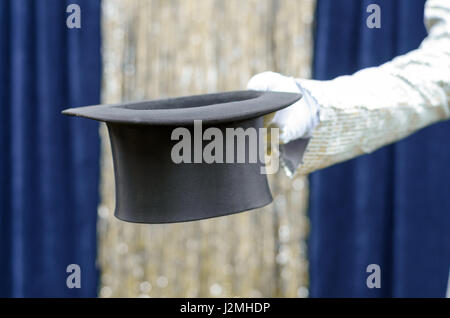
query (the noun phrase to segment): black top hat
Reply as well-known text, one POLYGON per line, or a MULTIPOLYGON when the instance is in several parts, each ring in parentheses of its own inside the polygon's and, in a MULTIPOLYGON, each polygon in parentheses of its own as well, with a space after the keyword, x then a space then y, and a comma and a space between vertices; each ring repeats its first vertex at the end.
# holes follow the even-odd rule
MULTIPOLYGON (((116 217, 126 221, 142 223, 162 223, 188 221, 214 217, 235 213, 261 207, 270 203, 272 199, 265 174, 261 173, 264 166, 260 160, 255 161, 250 159, 252 150, 245 148, 245 154, 240 159, 236 143, 228 150, 226 140, 215 143, 216 148, 210 152, 215 157, 221 149, 224 157, 233 160, 206 160, 198 157, 198 149, 203 154, 202 149, 216 139, 210 135, 206 141, 202 132, 210 128, 217 128, 211 132, 227 134, 232 129, 261 128, 263 115, 285 108, 302 98, 300 94, 276 92, 246 91, 229 92, 122 104, 89 106, 64 110, 63 114, 88 118, 106 122, 110 136, 114 165, 116 189, 116 217), (182 132, 195 137, 183 140, 185 146, 191 147, 188 151, 180 146, 182 132), (200 126, 201 140, 197 140, 200 126), (174 160, 174 151, 179 156, 174 160), (175 133, 176 128, 183 130, 175 133), (178 160, 180 156, 186 160, 178 160)), ((261 138, 259 134, 255 134, 259 152, 261 138)), ((247 135, 245 141, 250 142, 247 135)))

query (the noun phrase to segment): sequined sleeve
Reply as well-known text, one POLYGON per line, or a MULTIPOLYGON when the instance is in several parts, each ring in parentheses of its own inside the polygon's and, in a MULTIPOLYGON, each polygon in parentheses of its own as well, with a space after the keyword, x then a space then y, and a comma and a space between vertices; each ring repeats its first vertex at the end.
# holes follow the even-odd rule
POLYGON ((330 81, 298 80, 320 106, 320 121, 314 130, 311 138, 303 157, 303 163, 296 172, 303 174, 370 152, 400 139, 426 126, 450 117, 449 95, 450 87, 450 0, 427 0, 425 12, 425 19, 428 35, 419 48, 378 67, 364 69, 350 76, 342 76, 330 81))

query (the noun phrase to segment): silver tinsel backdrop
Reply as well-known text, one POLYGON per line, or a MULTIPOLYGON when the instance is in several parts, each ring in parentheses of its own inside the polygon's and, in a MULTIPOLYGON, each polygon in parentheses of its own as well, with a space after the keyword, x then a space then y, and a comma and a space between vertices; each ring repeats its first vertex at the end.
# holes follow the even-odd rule
MULTIPOLYGON (((103 103, 110 103, 243 89, 251 76, 262 71, 271 70, 298 77, 310 77, 311 33, 314 5, 313 0, 119 0, 103 0, 103 50, 104 68, 103 103)), ((125 223, 114 218, 114 180, 110 148, 106 130, 102 125, 102 202, 99 208, 99 265, 102 269, 100 297, 226 297, 230 296, 253 297, 304 297, 308 295, 308 266, 305 241, 309 229, 306 214, 308 189, 307 178, 288 179, 282 171, 269 179, 275 202, 262 209, 209 220, 177 224, 157 225, 142 225, 125 223)))

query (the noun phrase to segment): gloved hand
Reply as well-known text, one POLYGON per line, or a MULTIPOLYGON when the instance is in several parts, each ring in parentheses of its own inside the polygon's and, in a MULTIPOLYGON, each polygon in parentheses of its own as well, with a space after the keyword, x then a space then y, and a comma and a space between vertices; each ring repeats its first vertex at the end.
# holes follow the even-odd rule
POLYGON ((284 76, 278 73, 270 72, 264 72, 256 75, 251 78, 247 85, 247 89, 266 91, 273 91, 303 93, 302 99, 290 106, 276 112, 271 122, 280 129, 280 139, 282 143, 287 143, 299 138, 309 138, 319 121, 319 106, 311 96, 308 91, 302 88, 298 80, 291 77, 284 76))

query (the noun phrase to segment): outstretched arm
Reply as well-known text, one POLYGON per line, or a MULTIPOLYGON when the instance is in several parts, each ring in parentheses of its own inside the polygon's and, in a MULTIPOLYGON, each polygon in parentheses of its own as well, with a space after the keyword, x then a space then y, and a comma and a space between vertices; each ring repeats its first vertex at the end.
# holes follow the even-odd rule
POLYGON ((307 98, 302 103, 298 103, 286 109, 283 114, 276 114, 275 123, 281 127, 286 149, 291 148, 287 159, 292 162, 287 166, 290 170, 305 174, 355 157, 362 154, 371 152, 383 146, 396 141, 426 126, 450 118, 450 1, 442 0, 429 0, 426 5, 425 14, 425 21, 429 34, 419 48, 378 67, 364 69, 350 76, 341 76, 329 81, 320 81, 288 78, 274 73, 263 73, 255 76, 249 83, 250 88, 262 88, 280 90, 287 86, 291 92, 293 82, 299 91, 303 89, 307 98), (306 148, 299 147, 297 153, 292 143, 297 139, 308 137, 312 135, 306 148), (307 110, 309 118, 299 119, 300 107, 307 110), (303 162, 297 169, 297 165, 301 160, 303 156, 303 162), (266 81, 265 87, 260 86, 266 81))

